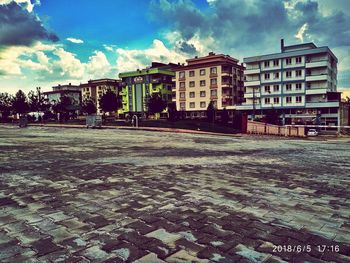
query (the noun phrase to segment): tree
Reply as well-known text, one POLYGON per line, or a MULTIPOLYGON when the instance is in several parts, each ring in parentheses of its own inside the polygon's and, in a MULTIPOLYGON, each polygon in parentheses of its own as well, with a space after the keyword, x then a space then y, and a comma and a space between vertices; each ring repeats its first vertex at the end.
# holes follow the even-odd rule
POLYGON ((31 91, 28 93, 29 105, 30 111, 34 112, 38 112, 45 111, 50 107, 50 105, 41 92, 41 88, 37 86, 36 91, 37 92, 31 91))
POLYGON ((266 119, 266 123, 278 125, 279 123, 279 114, 277 110, 273 108, 268 110, 267 109, 265 116, 266 119))
POLYGON ((221 114, 221 121, 223 125, 227 125, 227 124, 229 120, 229 115, 227 110, 225 109, 227 108, 224 108, 221 114))
POLYGON ((207 108, 207 118, 208 122, 214 123, 213 122, 215 121, 215 111, 214 102, 212 101, 211 100, 207 108))
POLYGON ((12 103, 12 107, 15 113, 19 114, 20 115, 24 114, 24 113, 28 112, 29 108, 28 101, 26 96, 22 90, 19 90, 16 94, 14 98, 13 99, 12 103))
POLYGON ((52 107, 54 112, 57 114, 59 113, 61 117, 60 116, 60 120, 64 120, 68 118, 70 112, 74 112, 76 109, 76 105, 75 105, 70 97, 63 95, 65 96, 61 96, 60 100, 55 104, 52 107))
POLYGON ((7 93, 0 93, 0 108, 1 118, 6 120, 11 113, 13 97, 7 93))
POLYGON ((106 112, 110 113, 111 112, 117 111, 122 105, 120 98, 118 95, 109 89, 108 89, 106 93, 105 92, 99 100, 100 109, 105 113, 106 112))
POLYGON ((151 95, 147 101, 147 105, 148 113, 151 114, 161 113, 162 111, 166 109, 167 105, 166 101, 162 99, 162 97, 157 93, 155 93, 151 95))
POLYGON ((178 116, 177 117, 178 113, 176 107, 176 103, 174 102, 172 102, 168 104, 168 116, 169 114, 168 118, 170 121, 174 121, 176 120, 178 116))
POLYGON ((82 111, 87 114, 89 115, 94 114, 97 112, 97 109, 95 104, 93 100, 91 99, 88 99, 84 100, 84 101, 82 105, 82 111))

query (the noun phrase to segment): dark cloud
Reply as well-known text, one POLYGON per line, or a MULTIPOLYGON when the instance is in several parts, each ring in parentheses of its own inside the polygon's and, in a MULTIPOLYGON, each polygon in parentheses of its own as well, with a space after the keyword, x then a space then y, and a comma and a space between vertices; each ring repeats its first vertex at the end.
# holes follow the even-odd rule
POLYGON ((190 44, 184 41, 180 41, 178 44, 178 47, 180 51, 188 54, 197 54, 197 50, 195 46, 192 44, 190 44))
POLYGON ((313 0, 303 1, 299 2, 294 6, 294 10, 288 10, 285 6, 285 2, 289 3, 292 1, 271 0, 267 1, 255 0, 250 1, 230 0, 219 0, 212 2, 210 8, 202 9, 197 8, 192 1, 188 0, 169 1, 165 0, 153 1, 152 8, 153 18, 158 19, 174 30, 181 33, 181 35, 186 42, 197 33, 202 38, 210 36, 215 40, 216 47, 224 51, 239 50, 259 51, 263 49, 270 52, 271 46, 279 48, 279 38, 285 38, 287 44, 297 42, 294 36, 303 24, 308 23, 307 35, 304 40, 312 40, 321 45, 338 46, 349 45, 350 33, 350 18, 341 11, 325 16, 321 13, 317 2, 313 0))
POLYGON ((29 46, 38 40, 47 40, 55 42, 59 40, 58 36, 55 34, 47 31, 42 24, 34 14, 29 12, 15 2, 12 2, 6 5, 0 5, 0 46, 4 46, 21 45, 29 46))

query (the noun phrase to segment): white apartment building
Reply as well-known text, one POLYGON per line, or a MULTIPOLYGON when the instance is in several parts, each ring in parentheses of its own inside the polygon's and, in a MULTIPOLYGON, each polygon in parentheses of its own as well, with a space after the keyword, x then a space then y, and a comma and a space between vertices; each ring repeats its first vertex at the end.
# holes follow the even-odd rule
POLYGON ((238 60, 227 55, 211 53, 207 56, 203 57, 197 57, 187 60, 187 65, 175 69, 176 74, 174 79, 175 83, 173 99, 176 103, 176 110, 186 112, 186 117, 206 117, 205 113, 210 102, 212 101, 215 107, 219 110, 226 108, 229 112, 234 110, 237 104, 241 103, 243 99, 243 73, 244 67, 238 64, 238 60))
POLYGON ((340 94, 337 91, 337 64, 338 60, 328 47, 318 47, 312 43, 308 43, 289 46, 284 46, 284 41, 282 38, 281 43, 281 53, 244 58, 246 68, 244 72, 245 78, 244 84, 245 88, 244 97, 245 101, 238 109, 246 112, 250 118, 262 118, 268 109, 276 109, 280 114, 282 124, 339 124, 339 116, 340 94))

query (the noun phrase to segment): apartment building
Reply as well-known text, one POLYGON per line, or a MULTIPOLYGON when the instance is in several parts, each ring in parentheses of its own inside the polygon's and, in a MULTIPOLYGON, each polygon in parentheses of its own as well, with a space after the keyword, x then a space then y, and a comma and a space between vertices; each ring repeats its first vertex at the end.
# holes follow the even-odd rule
POLYGON ((166 64, 157 62, 153 62, 151 66, 141 70, 137 70, 130 72, 119 73, 119 76, 122 80, 122 92, 123 114, 137 114, 141 115, 147 111, 147 100, 152 94, 157 93, 161 95, 163 99, 169 103, 172 101, 172 90, 173 84, 172 79, 176 73, 172 70, 180 66, 179 65, 170 63, 166 64))
POLYGON ((236 108, 246 112, 250 118, 261 118, 266 114, 267 110, 275 109, 280 113, 281 123, 286 124, 339 124, 339 116, 340 94, 337 90, 337 64, 338 60, 328 47, 317 47, 314 43, 309 43, 287 46, 283 45, 285 40, 281 39, 281 52, 273 54, 244 58, 246 68, 244 72, 245 78, 244 87, 245 85, 244 103, 236 108))
POLYGON ((199 117, 206 117, 205 113, 210 102, 212 101, 216 109, 221 110, 225 108, 232 112, 236 107, 236 105, 241 103, 243 98, 243 73, 244 67, 238 64, 238 60, 227 55, 211 53, 207 56, 194 58, 186 60, 188 64, 176 69, 175 84, 173 101, 175 101, 177 110, 186 112, 186 116, 194 118, 199 117))
POLYGON ((117 94, 120 94, 119 93, 121 89, 121 82, 120 80, 104 78, 105 79, 90 80, 86 83, 80 85, 81 90, 82 94, 82 100, 92 99, 94 101, 97 108, 97 112, 102 113, 101 109, 99 107, 99 101, 102 96, 107 90, 111 90, 117 94))
POLYGON ((69 84, 62 85, 58 84, 57 86, 52 86, 52 91, 44 92, 43 91, 43 95, 47 98, 50 103, 54 104, 60 101, 61 97, 64 96, 70 97, 74 105, 80 105, 82 100, 81 94, 81 90, 80 86, 69 83, 69 84))

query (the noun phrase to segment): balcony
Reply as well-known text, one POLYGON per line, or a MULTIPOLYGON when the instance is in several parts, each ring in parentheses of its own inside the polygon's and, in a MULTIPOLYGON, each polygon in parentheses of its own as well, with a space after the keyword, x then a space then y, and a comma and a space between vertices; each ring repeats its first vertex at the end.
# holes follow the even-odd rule
POLYGON ((244 74, 247 75, 256 74, 260 74, 260 68, 251 68, 253 69, 248 69, 244 70, 244 74))
POLYGON ((213 89, 219 88, 218 87, 218 85, 216 84, 210 84, 210 88, 213 89))
POLYGON ((213 96, 210 96, 210 100, 214 100, 218 99, 217 95, 213 96))
POLYGON ((243 104, 241 105, 237 105, 236 108, 238 110, 253 110, 254 108, 256 109, 260 109, 260 105, 256 104, 255 103, 255 108, 253 104, 243 104))
POLYGON ((249 81, 245 81, 244 83, 244 86, 248 87, 253 86, 260 86, 260 82, 261 84, 260 80, 253 80, 249 81))
POLYGON ((222 82, 222 88, 232 88, 232 83, 228 82, 222 82))
POLYGON ((232 74, 232 72, 228 70, 222 70, 221 75, 224 76, 228 76, 232 74))
POLYGON ((209 77, 212 78, 214 78, 218 76, 217 73, 210 73, 209 77))
POLYGON ((305 108, 317 108, 334 107, 339 107, 339 101, 321 101, 319 102, 306 102, 305 106, 307 107, 305 108))
POLYGON ((246 93, 244 94, 244 98, 255 98, 253 97, 257 98, 261 98, 259 97, 261 96, 259 92, 255 92, 255 95, 252 91, 251 93, 246 93))
POLYGON ((317 88, 311 89, 313 88, 310 88, 306 89, 306 95, 322 94, 326 94, 327 92, 327 88, 317 88))
POLYGON ((156 84, 157 84, 161 83, 161 79, 159 78, 155 78, 151 80, 151 83, 156 84))
POLYGON ((329 77, 328 74, 321 74, 317 75, 306 75, 306 79, 304 80, 309 81, 327 81, 329 77))
POLYGON ((179 98, 179 101, 186 101, 186 98, 179 98))
POLYGON ((171 91, 172 90, 174 92, 176 92, 176 87, 172 87, 171 91))
POLYGON ((312 68, 325 67, 329 66, 329 64, 328 60, 321 60, 317 61, 311 61, 306 63, 305 66, 307 68, 312 68))
POLYGON ((184 77, 179 77, 179 81, 185 81, 187 79, 184 77))
MULTIPOLYGON (((186 88, 185 87, 181 87, 180 86, 179 91, 186 91, 186 88)), ((176 89, 175 88, 175 90, 176 90, 176 89)))

